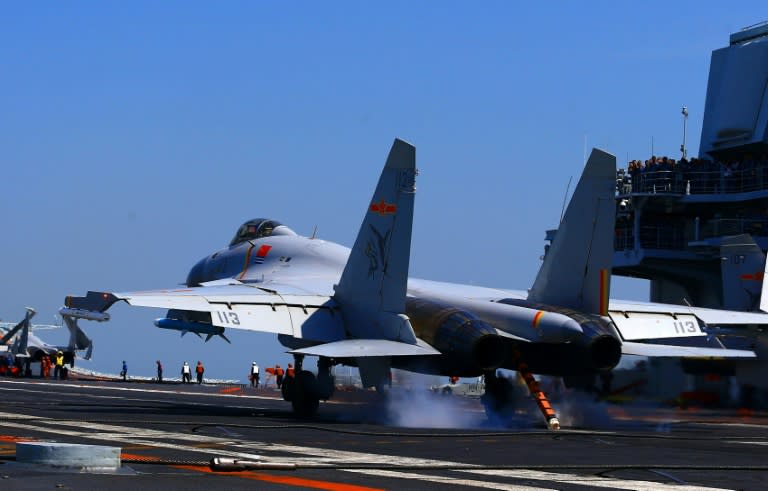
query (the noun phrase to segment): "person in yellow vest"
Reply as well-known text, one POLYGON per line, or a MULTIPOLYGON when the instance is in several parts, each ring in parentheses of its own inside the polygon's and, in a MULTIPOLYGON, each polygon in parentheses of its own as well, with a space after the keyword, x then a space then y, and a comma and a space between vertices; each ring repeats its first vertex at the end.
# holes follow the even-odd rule
POLYGON ((54 364, 54 379, 59 379, 63 377, 63 373, 64 357, 63 353, 60 349, 55 355, 54 364))

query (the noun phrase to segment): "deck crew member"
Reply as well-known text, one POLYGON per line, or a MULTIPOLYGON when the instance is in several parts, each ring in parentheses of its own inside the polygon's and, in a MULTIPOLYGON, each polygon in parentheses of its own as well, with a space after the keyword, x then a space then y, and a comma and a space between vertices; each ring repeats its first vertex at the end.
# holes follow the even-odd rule
POLYGON ((259 386, 260 378, 259 367, 255 361, 252 363, 250 375, 251 386, 253 387, 257 387, 259 386))

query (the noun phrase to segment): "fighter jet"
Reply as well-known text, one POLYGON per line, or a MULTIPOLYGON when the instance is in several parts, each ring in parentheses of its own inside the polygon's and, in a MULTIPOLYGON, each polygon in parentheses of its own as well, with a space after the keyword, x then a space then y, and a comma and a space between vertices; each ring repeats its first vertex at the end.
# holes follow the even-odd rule
POLYGON ((276 220, 261 218, 247 221, 238 230, 228 246, 201 259, 189 272, 185 287, 124 293, 90 291, 85 297, 66 297, 65 304, 70 308, 102 313, 119 300, 131 305, 169 309, 165 317, 156 321, 157 327, 220 337, 228 328, 273 333, 295 358, 296 378, 283 386, 283 395, 299 416, 315 413, 320 401, 331 398, 334 387, 331 367, 339 364, 357 366, 364 386, 386 391, 391 367, 423 373, 465 377, 486 376, 486 409, 497 412, 506 406, 508 388, 497 375, 497 368, 517 370, 535 380, 532 374, 563 376, 574 381, 613 369, 624 355, 754 358, 752 350, 726 350, 704 331, 708 325, 768 324, 768 314, 721 311, 675 305, 608 301, 614 230, 616 157, 596 149, 592 152, 557 233, 530 291, 505 290, 408 278, 416 180, 415 147, 397 138, 391 149, 352 248, 312 237, 303 237, 276 220), (305 356, 318 356, 317 375, 303 368, 305 356))
MULTIPOLYGON (((69 315, 62 315, 62 319, 70 332, 69 343, 60 346, 48 344, 31 331, 35 328, 43 327, 47 328, 60 326, 41 326, 31 324, 31 319, 37 314, 33 308, 27 307, 24 319, 11 328, 8 329, 0 339, 0 346, 3 351, 9 352, 17 358, 23 358, 26 363, 39 362, 45 354, 52 356, 61 351, 64 357, 64 362, 74 367, 76 357, 79 351, 85 350, 82 358, 87 360, 91 358, 93 346, 91 340, 77 324, 77 319, 69 315)), ((109 318, 107 313, 105 320, 109 318)))

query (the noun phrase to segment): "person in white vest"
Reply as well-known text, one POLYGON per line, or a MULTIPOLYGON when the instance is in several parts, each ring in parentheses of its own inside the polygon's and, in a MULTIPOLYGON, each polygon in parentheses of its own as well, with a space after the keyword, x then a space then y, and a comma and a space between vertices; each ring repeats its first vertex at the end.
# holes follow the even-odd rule
POLYGON ((181 372, 182 376, 182 382, 185 383, 191 383, 191 371, 190 367, 186 361, 184 361, 181 372))

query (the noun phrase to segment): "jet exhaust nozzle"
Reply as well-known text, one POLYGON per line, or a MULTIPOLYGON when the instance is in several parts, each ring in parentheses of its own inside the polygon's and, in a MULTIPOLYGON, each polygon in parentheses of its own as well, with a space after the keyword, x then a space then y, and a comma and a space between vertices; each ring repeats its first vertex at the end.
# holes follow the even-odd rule
POLYGON ((472 374, 501 367, 509 356, 504 338, 498 335, 496 329, 469 312, 452 306, 429 300, 411 298, 406 301, 406 312, 418 337, 425 340, 443 355, 442 367, 445 372, 453 374, 465 373, 472 374))
POLYGON ((484 335, 475 342, 473 349, 473 355, 475 363, 478 367, 484 371, 494 370, 502 366, 507 357, 507 349, 504 341, 502 337, 495 334, 484 335))
POLYGON ((613 336, 607 335, 602 335, 591 339, 589 346, 589 354, 593 368, 597 370, 609 370, 615 367, 619 362, 621 358, 621 344, 619 340, 613 336))

